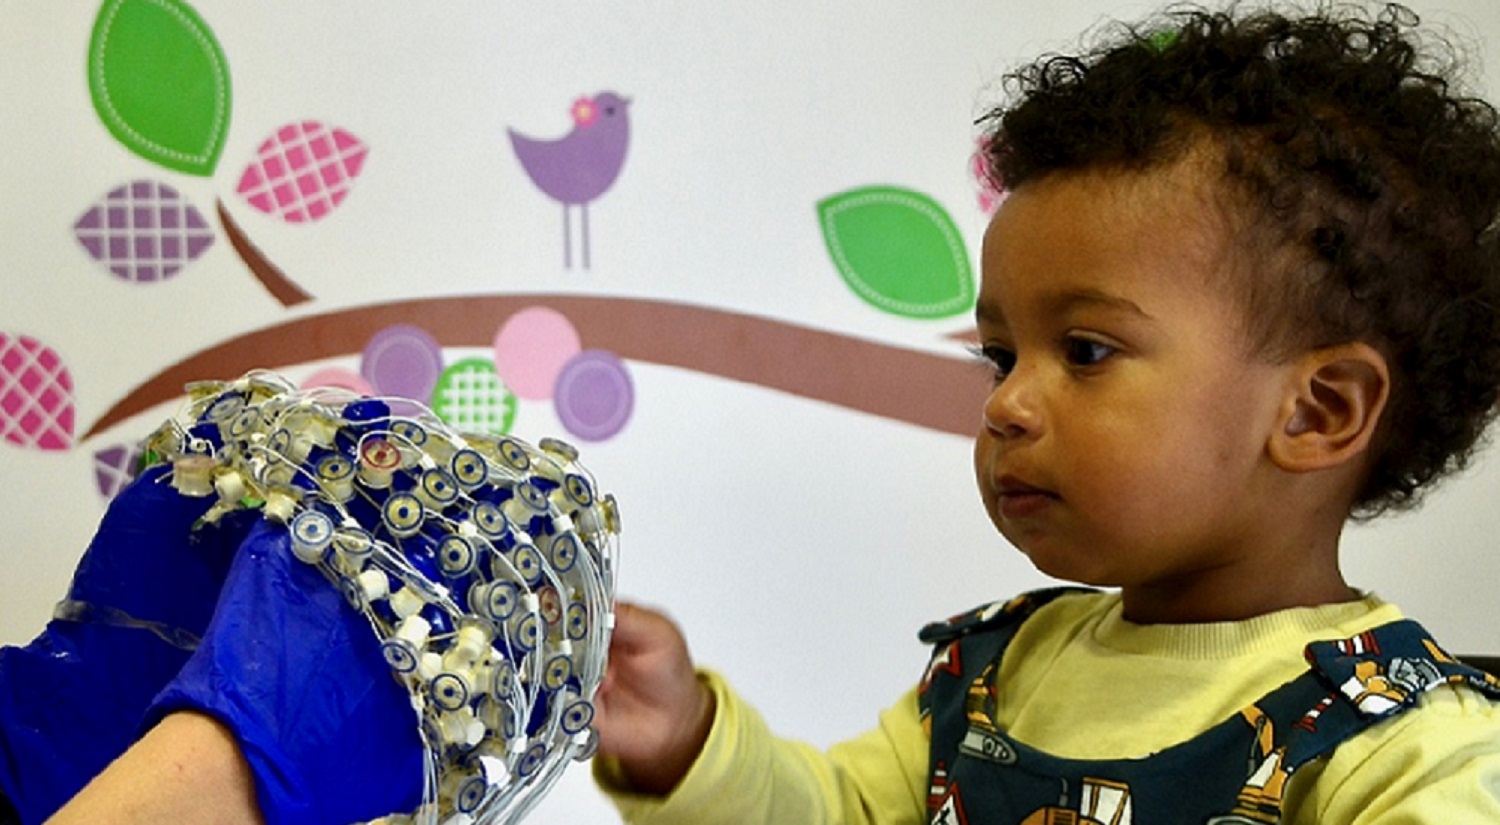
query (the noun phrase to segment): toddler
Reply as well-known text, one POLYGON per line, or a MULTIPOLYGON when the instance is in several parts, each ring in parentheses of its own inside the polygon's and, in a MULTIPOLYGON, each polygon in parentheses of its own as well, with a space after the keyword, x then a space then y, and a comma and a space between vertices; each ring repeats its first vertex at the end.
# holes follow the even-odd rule
POLYGON ((1449 71, 1426 54, 1414 14, 1394 5, 1374 14, 1323 5, 1306 15, 1179 8, 1076 56, 1048 56, 1008 77, 1014 100, 986 117, 989 172, 1008 194, 985 235, 976 316, 982 356, 994 373, 974 451, 978 490, 996 529, 1048 576, 1088 586, 1029 593, 926 627, 921 636, 934 647, 930 667, 869 733, 824 752, 776 737, 717 674, 696 670, 679 630, 659 612, 622 606, 597 722, 602 744, 595 774, 632 823, 1218 823, 1500 822, 1500 682, 1457 661, 1393 605, 1344 582, 1337 549, 1346 522, 1414 506, 1434 482, 1463 466, 1492 417, 1500 384, 1500 123, 1492 106, 1458 94, 1449 71))

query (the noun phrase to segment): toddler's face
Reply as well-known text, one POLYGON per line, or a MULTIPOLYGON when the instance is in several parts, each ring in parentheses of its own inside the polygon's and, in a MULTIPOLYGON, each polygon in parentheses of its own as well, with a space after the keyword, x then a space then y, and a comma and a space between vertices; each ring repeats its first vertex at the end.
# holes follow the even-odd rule
POLYGON ((997 375, 974 451, 979 488, 995 526, 1047 575, 1106 587, 1184 582, 1243 564, 1253 568, 1258 530, 1268 517, 1268 484, 1274 483, 1265 449, 1289 384, 1286 370, 1247 353, 1240 314, 1222 270, 1233 260, 1191 163, 1143 174, 1056 174, 1027 184, 1008 198, 986 233, 977 317, 982 346, 997 375))

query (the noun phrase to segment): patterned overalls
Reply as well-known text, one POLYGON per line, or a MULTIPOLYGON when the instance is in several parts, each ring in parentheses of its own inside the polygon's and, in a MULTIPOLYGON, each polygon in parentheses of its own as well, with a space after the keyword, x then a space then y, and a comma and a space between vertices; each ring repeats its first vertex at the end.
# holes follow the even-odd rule
POLYGON ((921 639, 935 645, 934 662, 919 698, 924 720, 931 720, 931 745, 929 814, 932 825, 1258 825, 1280 822, 1282 792, 1289 776, 1305 763, 1328 755, 1340 744, 1376 722, 1413 706, 1422 692, 1442 683, 1465 683, 1500 701, 1500 681, 1447 656, 1414 621, 1395 621, 1349 640, 1313 643, 1306 651, 1310 669, 1225 721, 1190 740, 1142 759, 1078 760, 1057 758, 1010 739, 995 723, 993 680, 1002 656, 1021 622, 1049 601, 1077 587, 1033 592, 923 629, 921 639))

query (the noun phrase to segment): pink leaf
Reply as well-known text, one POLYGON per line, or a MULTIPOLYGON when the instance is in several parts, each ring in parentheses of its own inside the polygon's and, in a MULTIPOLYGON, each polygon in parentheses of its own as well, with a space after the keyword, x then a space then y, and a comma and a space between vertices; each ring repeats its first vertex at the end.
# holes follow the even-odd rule
POLYGON ((17 445, 47 450, 61 450, 71 448, 74 424, 73 383, 69 372, 55 351, 31 337, 0 332, 0 438, 17 445))
POLYGON ((358 137, 344 130, 312 120, 281 127, 259 147, 256 157, 242 174, 237 191, 253 208, 289 223, 299 223, 318 220, 332 213, 344 200, 353 182, 361 172, 368 148, 358 137))

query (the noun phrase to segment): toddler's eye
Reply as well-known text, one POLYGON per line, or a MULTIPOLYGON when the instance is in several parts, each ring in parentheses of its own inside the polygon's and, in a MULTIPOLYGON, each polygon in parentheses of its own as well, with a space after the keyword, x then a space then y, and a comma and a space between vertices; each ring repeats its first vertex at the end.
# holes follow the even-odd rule
POLYGON ((1006 378, 1015 367, 1016 359, 1015 353, 1003 347, 991 344, 980 347, 975 347, 971 350, 979 361, 992 370, 994 382, 998 383, 1006 378))
POLYGON ((1105 343, 1085 338, 1071 337, 1065 342, 1065 354, 1068 363, 1073 366, 1085 367, 1095 365, 1107 359, 1116 352, 1115 348, 1105 343))

